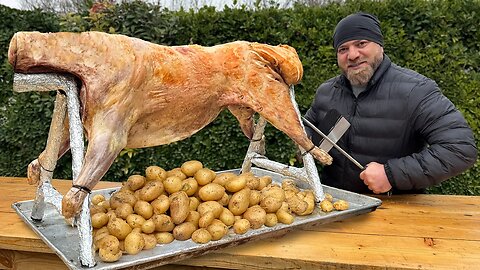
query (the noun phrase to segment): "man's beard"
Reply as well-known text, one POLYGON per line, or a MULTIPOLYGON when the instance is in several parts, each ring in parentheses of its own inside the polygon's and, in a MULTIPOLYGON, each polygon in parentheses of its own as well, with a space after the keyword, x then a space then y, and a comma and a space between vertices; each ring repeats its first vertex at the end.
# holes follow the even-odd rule
MULTIPOLYGON (((375 56, 373 63, 367 63, 369 64, 365 67, 361 69, 355 70, 351 70, 347 69, 346 71, 344 70, 343 72, 349 81, 352 86, 366 86, 372 77, 374 73, 383 60, 383 54, 378 54, 380 55, 375 56)), ((355 62, 350 62, 347 64, 353 64, 362 62, 364 60, 359 60, 355 62)))

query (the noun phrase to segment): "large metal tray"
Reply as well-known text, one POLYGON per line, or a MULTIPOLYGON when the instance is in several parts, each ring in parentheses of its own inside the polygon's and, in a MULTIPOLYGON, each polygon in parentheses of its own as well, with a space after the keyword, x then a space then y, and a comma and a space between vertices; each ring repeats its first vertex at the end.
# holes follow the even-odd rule
MULTIPOLYGON (((331 194, 335 200, 342 199, 349 202, 350 206, 348 210, 325 213, 317 208, 311 215, 302 217, 296 216, 295 220, 291 225, 279 224, 273 227, 262 226, 260 229, 252 230, 243 235, 237 235, 230 230, 228 234, 219 241, 212 241, 206 244, 196 244, 192 240, 182 241, 174 240, 171 244, 159 245, 153 249, 141 251, 138 255, 123 255, 119 261, 112 263, 105 263, 99 260, 98 253, 95 258, 97 262, 96 266, 92 268, 82 267, 79 260, 79 238, 77 229, 66 224, 62 216, 50 205, 46 207, 43 222, 37 222, 30 219, 31 210, 33 205, 33 200, 14 203, 12 206, 27 225, 31 227, 40 237, 65 263, 71 269, 103 269, 122 269, 133 266, 137 269, 147 269, 182 260, 188 258, 205 254, 219 249, 239 245, 254 240, 281 235, 298 228, 323 224, 374 211, 381 204, 381 200, 367 196, 338 189, 323 185, 324 192, 331 194)), ((252 172, 258 176, 271 175, 274 182, 279 182, 286 177, 276 173, 258 168, 252 168, 252 172)), ((102 194, 108 199, 118 188, 112 188, 94 191, 93 194, 102 194)), ((237 173, 239 169, 227 171, 237 173)), ((298 187, 307 188, 298 183, 298 187)))

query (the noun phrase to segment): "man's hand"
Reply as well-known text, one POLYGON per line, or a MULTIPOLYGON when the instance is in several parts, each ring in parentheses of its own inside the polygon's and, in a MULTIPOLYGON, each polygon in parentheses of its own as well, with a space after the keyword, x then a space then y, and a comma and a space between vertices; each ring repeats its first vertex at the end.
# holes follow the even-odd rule
POLYGON ((367 164, 365 170, 362 171, 359 176, 363 181, 366 186, 376 194, 384 193, 390 191, 392 187, 387 177, 384 169, 384 165, 376 162, 372 162, 367 164))

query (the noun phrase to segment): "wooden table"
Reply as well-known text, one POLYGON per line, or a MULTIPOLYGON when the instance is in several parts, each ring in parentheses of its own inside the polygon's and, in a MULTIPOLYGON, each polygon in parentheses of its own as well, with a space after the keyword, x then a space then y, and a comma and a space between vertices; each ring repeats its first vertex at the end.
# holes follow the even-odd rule
MULTIPOLYGON (((399 195, 390 197, 378 196, 384 202, 376 211, 341 221, 302 230, 293 231, 282 237, 257 241, 239 246, 225 249, 203 256, 182 261, 174 265, 167 265, 157 269, 213 269, 217 268, 230 269, 460 269, 480 269, 480 197, 431 195, 399 195)), ((0 269, 68 269, 63 263, 18 216, 11 207, 12 202, 34 199, 35 187, 27 184, 25 178, 16 178, 0 177, 0 269)), ((63 195, 70 188, 71 181, 57 180, 52 183, 63 195)), ((97 189, 119 186, 119 183, 101 182, 97 185, 97 189)))

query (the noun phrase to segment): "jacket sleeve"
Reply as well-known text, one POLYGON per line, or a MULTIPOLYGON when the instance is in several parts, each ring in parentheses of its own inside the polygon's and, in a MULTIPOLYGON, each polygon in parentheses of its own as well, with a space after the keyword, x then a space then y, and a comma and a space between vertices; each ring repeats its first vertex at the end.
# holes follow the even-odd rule
POLYGON ((412 91, 409 97, 408 105, 414 130, 418 137, 424 140, 427 146, 419 152, 401 158, 388 160, 385 166, 387 176, 394 187, 400 190, 421 189, 438 184, 447 179, 457 175, 471 167, 477 159, 477 151, 472 131, 462 115, 455 107, 440 91, 436 83, 429 79, 418 84, 412 91))

